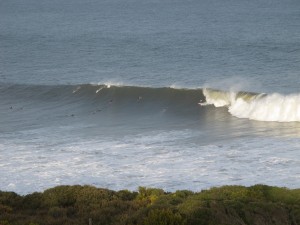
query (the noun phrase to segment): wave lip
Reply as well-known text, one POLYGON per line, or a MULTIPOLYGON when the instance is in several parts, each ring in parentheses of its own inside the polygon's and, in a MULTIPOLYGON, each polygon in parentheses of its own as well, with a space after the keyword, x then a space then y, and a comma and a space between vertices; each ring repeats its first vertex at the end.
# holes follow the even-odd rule
POLYGON ((225 91, 206 88, 202 90, 206 100, 206 104, 211 104, 217 107, 228 107, 229 113, 236 117, 241 118, 247 118, 252 120, 263 121, 286 122, 300 122, 300 94, 296 94, 284 95, 276 93, 270 94, 247 92, 243 92, 225 91))

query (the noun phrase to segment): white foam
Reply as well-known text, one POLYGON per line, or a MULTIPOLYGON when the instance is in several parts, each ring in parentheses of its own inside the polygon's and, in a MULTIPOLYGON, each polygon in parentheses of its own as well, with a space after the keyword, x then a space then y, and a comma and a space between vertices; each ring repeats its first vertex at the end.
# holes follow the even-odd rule
POLYGON ((266 95, 264 94, 258 95, 260 94, 255 95, 252 93, 241 95, 240 96, 238 92, 228 91, 229 92, 216 90, 204 89, 203 92, 206 98, 206 103, 200 103, 201 105, 210 104, 214 105, 216 107, 222 107, 227 106, 230 113, 235 116, 239 118, 247 118, 252 120, 263 121, 290 122, 300 122, 300 94, 296 94, 284 95, 275 93, 266 95))
POLYGON ((215 106, 216 107, 221 107, 230 105, 231 101, 235 98, 235 92, 214 91, 213 91, 207 88, 203 89, 203 93, 206 98, 206 102, 204 103, 200 103, 203 105, 207 105, 211 104, 215 106), (212 93, 213 92, 213 95, 212 93))
POLYGON ((78 140, 54 145, 47 144, 47 139, 41 139, 39 143, 16 142, 12 140, 3 141, 0 145, 0 168, 2 173, 0 186, 1 190, 15 191, 22 194, 35 191, 41 191, 57 185, 68 184, 89 184, 116 190, 123 189, 135 190, 139 185, 163 188, 169 191, 180 189, 189 189, 195 191, 213 186, 236 184, 245 185, 251 185, 263 182, 270 185, 283 185, 291 188, 300 186, 299 179, 300 162, 299 138, 254 138, 248 137, 237 140, 233 139, 217 144, 198 144, 191 140, 201 138, 201 133, 190 130, 158 131, 135 135, 128 135, 118 139, 104 138, 78 140))
POLYGON ((298 94, 290 95, 273 94, 258 98, 248 102, 240 98, 236 99, 237 100, 232 101, 229 107, 229 112, 233 115, 240 118, 248 118, 253 120, 264 121, 290 122, 300 121, 300 95, 298 94))
POLYGON ((200 87, 189 85, 184 84, 180 83, 176 82, 178 83, 174 83, 168 86, 171 87, 169 88, 181 90, 182 89, 186 89, 193 90, 202 88, 200 87))
POLYGON ((111 86, 115 86, 120 87, 126 85, 122 82, 112 81, 105 81, 103 82, 91 82, 90 85, 95 86, 100 86, 104 85, 107 87, 105 88, 110 88, 111 86))

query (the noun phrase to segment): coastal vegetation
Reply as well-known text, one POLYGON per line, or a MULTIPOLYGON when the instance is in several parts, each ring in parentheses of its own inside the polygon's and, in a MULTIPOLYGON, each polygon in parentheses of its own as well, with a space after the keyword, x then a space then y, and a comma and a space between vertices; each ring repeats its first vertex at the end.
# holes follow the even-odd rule
POLYGON ((226 186, 213 188, 199 192, 184 190, 173 192, 166 192, 160 189, 141 187, 136 192, 126 190, 116 191, 88 186, 59 186, 46 190, 42 194, 37 192, 22 196, 12 192, 0 191, 0 225, 82 225, 86 224, 101 225, 248 225, 252 224, 257 225, 285 224, 296 225, 300 224, 300 189, 291 189, 259 185, 249 187, 237 186, 226 186))

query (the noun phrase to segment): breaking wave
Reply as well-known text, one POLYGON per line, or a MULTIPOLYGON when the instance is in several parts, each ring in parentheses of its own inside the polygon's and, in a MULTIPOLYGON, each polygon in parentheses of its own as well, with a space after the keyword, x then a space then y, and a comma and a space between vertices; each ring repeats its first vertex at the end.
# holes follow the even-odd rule
MULTIPOLYGON (((0 84, 0 98, 3 99, 2 104, 7 103, 9 105, 4 107, 13 107, 11 102, 16 100, 23 104, 27 103, 32 105, 38 103, 45 104, 56 104, 55 107, 62 107, 85 108, 87 112, 92 111, 99 111, 109 107, 117 109, 118 112, 128 113, 128 115, 134 115, 136 109, 141 110, 138 112, 147 114, 159 111, 167 111, 178 115, 186 119, 192 116, 196 117, 200 111, 207 112, 211 110, 210 108, 201 108, 197 103, 203 106, 208 105, 213 105, 216 107, 227 107, 230 114, 236 117, 260 121, 293 122, 300 122, 300 94, 294 94, 284 95, 276 93, 270 94, 249 92, 225 91, 210 88, 196 89, 165 87, 151 87, 127 86, 112 84, 91 84, 69 85, 16 85, 0 84)), ((206 119, 200 116, 200 119, 204 120, 206 119)))
POLYGON ((231 114, 239 118, 247 118, 252 120, 263 121, 290 122, 300 122, 300 94, 294 94, 284 95, 276 93, 270 94, 246 92, 223 91, 214 89, 204 88, 203 93, 207 101, 199 104, 203 105, 207 105, 211 104, 217 107, 221 107, 226 106, 231 114))

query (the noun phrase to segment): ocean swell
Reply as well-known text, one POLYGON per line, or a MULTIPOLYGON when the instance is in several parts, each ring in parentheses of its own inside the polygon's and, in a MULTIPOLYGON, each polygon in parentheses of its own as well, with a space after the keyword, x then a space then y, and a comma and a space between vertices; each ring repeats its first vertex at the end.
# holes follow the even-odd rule
MULTIPOLYGON (((21 108, 26 109, 26 104, 30 106, 38 104, 45 105, 49 108, 66 108, 66 110, 83 109, 88 113, 97 111, 102 112, 112 109, 116 112, 122 112, 127 115, 142 114, 150 114, 167 111, 186 119, 191 116, 196 117, 200 111, 207 111, 211 112, 211 108, 201 108, 197 103, 203 106, 208 105, 213 105, 216 107, 227 107, 230 114, 236 117, 260 121, 291 122, 300 122, 300 94, 293 94, 285 95, 276 93, 270 94, 236 91, 225 91, 208 88, 200 89, 195 89, 164 87, 151 87, 127 86, 108 84, 89 84, 67 85, 6 85, 2 84, 0 87, 0 97, 3 108, 16 108, 15 104, 19 104, 21 108)), ((201 120, 205 120, 202 113, 201 120)), ((70 114, 74 114, 73 110, 70 114)))

